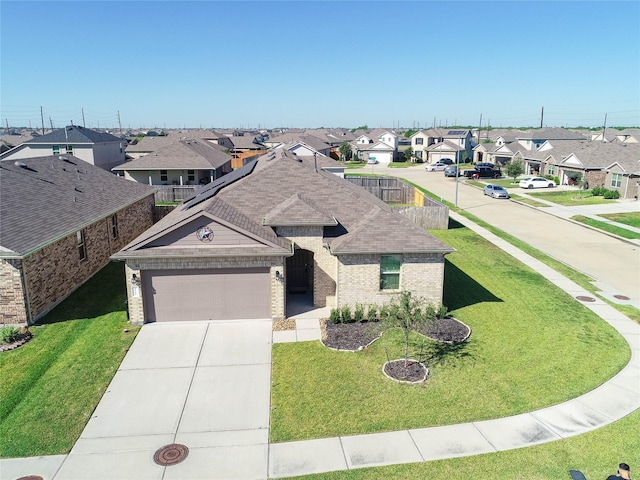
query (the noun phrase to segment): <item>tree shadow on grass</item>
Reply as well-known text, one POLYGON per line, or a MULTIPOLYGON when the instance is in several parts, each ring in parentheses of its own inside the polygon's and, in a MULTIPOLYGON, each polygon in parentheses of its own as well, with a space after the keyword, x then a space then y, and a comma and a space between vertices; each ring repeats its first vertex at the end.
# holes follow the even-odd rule
POLYGON ((502 302, 502 299, 493 295, 490 291, 485 288, 447 259, 445 259, 445 273, 443 303, 451 311, 468 306, 485 302, 502 302))
POLYGON ((427 341, 423 342, 417 341, 412 345, 417 359, 426 365, 430 366, 439 365, 446 365, 456 367, 466 362, 475 362, 477 346, 475 341, 470 338, 469 340, 457 343, 445 343, 433 341, 427 341))
POLYGON ((80 319, 90 319, 105 315, 113 312, 126 311, 126 290, 124 272, 124 262, 110 262, 65 299, 50 312, 36 322, 36 325, 50 324, 80 319))

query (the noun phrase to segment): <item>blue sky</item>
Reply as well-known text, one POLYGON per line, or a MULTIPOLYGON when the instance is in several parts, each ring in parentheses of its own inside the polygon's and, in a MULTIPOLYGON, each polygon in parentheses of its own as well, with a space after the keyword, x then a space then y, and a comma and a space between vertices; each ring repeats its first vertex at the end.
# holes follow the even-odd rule
POLYGON ((123 127, 357 127, 428 127, 434 125, 477 125, 482 114, 483 126, 539 126, 543 106, 545 126, 601 126, 607 113, 607 125, 640 126, 640 2, 446 1, 379 2, 363 1, 262 1, 35 2, 2 0, 1 4, 0 113, 2 126, 40 126, 40 106, 48 128, 50 118, 56 128, 68 123, 82 124, 83 109, 86 127, 118 127, 118 111, 123 127))

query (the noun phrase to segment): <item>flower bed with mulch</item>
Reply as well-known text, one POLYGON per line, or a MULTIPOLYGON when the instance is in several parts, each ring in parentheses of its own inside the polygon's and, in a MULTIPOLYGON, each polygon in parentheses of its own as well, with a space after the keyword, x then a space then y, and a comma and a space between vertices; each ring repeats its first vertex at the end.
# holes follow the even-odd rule
POLYGON ((32 337, 32 333, 28 329, 23 327, 24 328, 20 328, 20 331, 12 342, 4 343, 0 343, 0 352, 9 351, 19 347, 23 345, 29 341, 32 337))

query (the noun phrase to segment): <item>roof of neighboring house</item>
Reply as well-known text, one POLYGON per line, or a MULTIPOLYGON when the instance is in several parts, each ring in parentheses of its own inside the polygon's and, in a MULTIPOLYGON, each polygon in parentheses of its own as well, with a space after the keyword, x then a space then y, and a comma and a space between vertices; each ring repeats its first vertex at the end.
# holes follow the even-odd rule
POLYGON ((433 144, 425 148, 424 150, 431 151, 459 151, 464 150, 464 147, 457 144, 448 140, 444 140, 444 141, 433 144))
POLYGON ((231 161, 231 156, 225 152, 225 148, 203 139, 191 139, 174 141, 152 153, 114 167, 113 171, 146 170, 205 169, 218 168, 231 161))
POLYGON ((298 142, 304 143, 317 151, 326 150, 330 148, 329 143, 313 135, 292 133, 287 133, 270 138, 264 143, 275 144, 281 143, 284 144, 290 144, 298 142))
MULTIPOLYGON (((400 214, 364 189, 321 169, 316 170, 312 158, 296 156, 282 149, 278 149, 235 171, 228 184, 224 185, 224 176, 220 180, 222 187, 215 189, 203 190, 190 201, 177 208, 114 257, 120 258, 174 254, 168 246, 158 250, 143 246, 164 231, 207 213, 218 215, 222 220, 238 226, 270 243, 272 252, 291 252, 290 241, 282 237, 276 237, 270 225, 289 225, 312 224, 325 226, 324 241, 332 253, 406 253, 431 252, 448 253, 454 250, 400 214)), ((255 252, 244 247, 228 247, 223 254, 247 255, 255 252)), ((199 255, 220 255, 220 250, 199 248, 199 255)))
POLYGON ((551 139, 570 140, 577 140, 586 139, 585 135, 559 127, 547 127, 543 128, 530 130, 517 136, 518 139, 549 140, 551 139))
POLYGON ((580 142, 576 147, 569 152, 561 161, 555 160, 565 166, 570 166, 573 164, 565 162, 568 156, 572 155, 579 161, 583 168, 592 169, 605 169, 615 163, 621 166, 626 172, 633 173, 640 173, 640 144, 627 144, 596 142, 580 142))
POLYGON ((35 137, 24 143, 31 144, 63 144, 67 143, 74 144, 88 144, 118 142, 124 142, 123 139, 108 133, 100 132, 80 126, 71 125, 60 129, 55 130, 48 134, 35 137))
POLYGON ((234 136, 230 137, 231 141, 236 149, 247 149, 258 150, 265 149, 264 144, 258 141, 255 135, 243 135, 241 136, 234 136))
POLYGON ((154 193, 154 188, 123 179, 70 155, 52 156, 16 160, 0 160, 0 246, 4 251, 0 256, 5 256, 7 251, 24 255, 50 242, 66 236, 139 200, 154 193))

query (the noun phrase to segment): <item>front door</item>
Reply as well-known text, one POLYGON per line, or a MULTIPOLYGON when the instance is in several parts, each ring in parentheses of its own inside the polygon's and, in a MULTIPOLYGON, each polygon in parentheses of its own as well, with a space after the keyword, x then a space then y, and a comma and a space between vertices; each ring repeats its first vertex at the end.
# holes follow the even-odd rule
POLYGON ((313 252, 306 250, 296 248, 294 255, 286 259, 286 284, 288 293, 303 293, 312 292, 313 288, 313 252))

